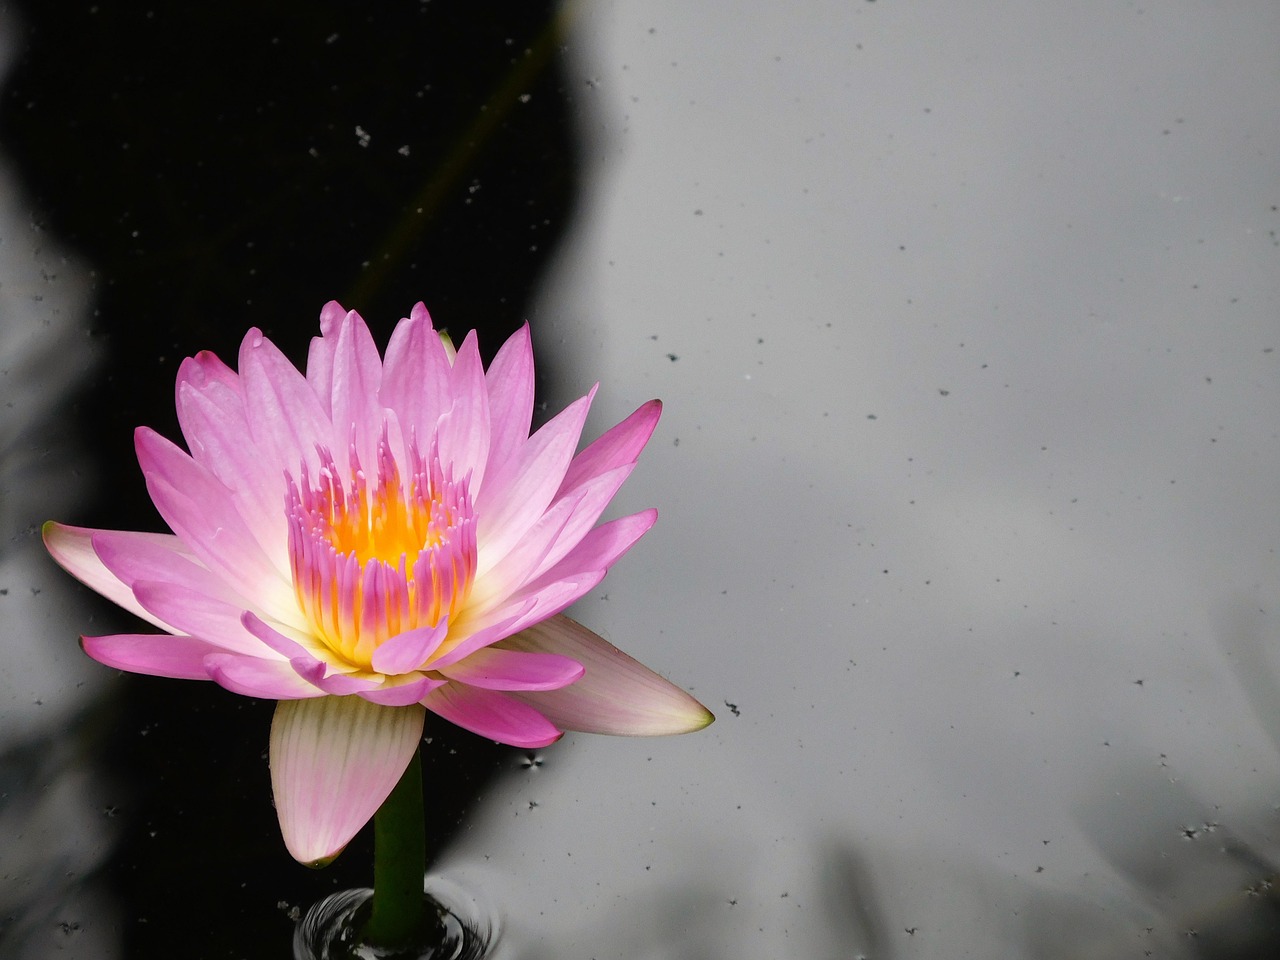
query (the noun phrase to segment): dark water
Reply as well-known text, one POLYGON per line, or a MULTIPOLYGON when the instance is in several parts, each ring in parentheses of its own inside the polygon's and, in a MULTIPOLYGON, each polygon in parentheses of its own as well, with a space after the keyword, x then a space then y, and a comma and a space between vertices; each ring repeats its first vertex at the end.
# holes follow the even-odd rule
POLYGON ((529 317, 549 410, 602 382, 589 435, 660 395, 665 418, 617 508, 659 507, 660 523, 575 615, 700 697, 719 717, 703 734, 656 742, 577 736, 530 755, 434 723, 424 759, 435 880, 500 930, 504 958, 1269 957, 1276 953, 1280 712, 1275 411, 1280 408, 1274 39, 1280 27, 1273 5, 1181 3, 1158 9, 981 4, 951 11, 885 3, 752 4, 748 12, 629 4, 466 7, 432 1, 357 13, 340 4, 174 8, 33 3, 4 9, 0 285, 4 666, 0 674, 0 957, 289 957, 298 918, 328 895, 370 884, 368 836, 321 873, 295 865, 279 840, 264 758, 271 707, 203 684, 115 676, 79 654, 75 636, 132 628, 44 559, 37 527, 50 516, 97 527, 159 529, 133 460, 132 429, 141 422, 176 437, 172 381, 182 357, 204 348, 228 357, 254 324, 300 362, 324 300, 360 309, 380 340, 417 299, 453 330, 479 329, 486 354, 529 317))

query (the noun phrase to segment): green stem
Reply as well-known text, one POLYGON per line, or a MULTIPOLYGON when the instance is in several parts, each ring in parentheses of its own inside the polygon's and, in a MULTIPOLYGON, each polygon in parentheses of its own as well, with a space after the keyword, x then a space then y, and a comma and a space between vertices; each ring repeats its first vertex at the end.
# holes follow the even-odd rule
POLYGON ((408 943, 423 930, 425 918, 423 891, 426 853, 420 746, 396 786, 375 815, 374 887, 371 916, 363 932, 364 941, 374 946, 393 947, 408 943))

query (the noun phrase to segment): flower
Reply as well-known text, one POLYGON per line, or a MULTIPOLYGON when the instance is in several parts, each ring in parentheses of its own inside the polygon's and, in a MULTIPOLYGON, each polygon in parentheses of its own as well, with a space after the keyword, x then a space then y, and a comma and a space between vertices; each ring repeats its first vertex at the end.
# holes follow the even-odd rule
POLYGON ((426 709, 486 738, 521 747, 543 747, 570 730, 627 735, 663 735, 700 729, 714 718, 699 702, 562 614, 656 521, 652 510, 596 524, 656 426, 661 403, 652 400, 574 456, 594 389, 529 436, 535 386, 528 325, 508 339, 486 372, 472 331, 455 353, 420 303, 397 325, 382 359, 362 318, 332 301, 323 308, 304 376, 258 329, 250 330, 241 344, 237 373, 208 351, 184 360, 176 379, 177 414, 190 454, 145 426, 135 432, 136 451, 152 500, 173 534, 97 530, 47 523, 43 538, 55 561, 90 587, 168 633, 82 637, 88 656, 120 670, 166 677, 212 680, 237 694, 278 700, 270 737, 271 780, 285 845, 296 859, 319 866, 335 857, 385 800, 419 746, 426 709))

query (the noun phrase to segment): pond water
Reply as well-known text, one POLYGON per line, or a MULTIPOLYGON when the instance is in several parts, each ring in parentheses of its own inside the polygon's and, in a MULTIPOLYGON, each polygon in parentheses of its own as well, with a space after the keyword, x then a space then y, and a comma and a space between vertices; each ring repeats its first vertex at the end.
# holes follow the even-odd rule
POLYGON ((1135 4, 752 2, 719 9, 619 0, 482 13, 406 4, 389 13, 350 14, 338 5, 193 11, 6 8, 0 230, 5 644, 0 954, 21 958, 288 957, 296 917, 325 895, 371 882, 367 836, 318 874, 294 864, 279 841, 264 760, 272 706, 199 684, 119 676, 81 655, 76 636, 132 628, 45 559, 38 524, 51 517, 98 526, 159 530, 132 457, 132 427, 144 422, 174 437, 173 376, 182 357, 208 347, 226 358, 253 324, 301 361, 322 302, 335 297, 363 312, 380 340, 417 299, 454 331, 478 327, 489 354, 526 316, 532 324, 545 411, 556 411, 599 381, 588 437, 658 396, 665 415, 613 515, 657 506, 660 521, 573 615, 699 697, 718 717, 703 733, 650 741, 572 735, 542 752, 511 751, 435 724, 424 752, 434 876, 502 927, 495 957, 660 958, 1259 957, 1276 955, 1280 765, 1280 488, 1279 8, 1269 2, 1135 4))

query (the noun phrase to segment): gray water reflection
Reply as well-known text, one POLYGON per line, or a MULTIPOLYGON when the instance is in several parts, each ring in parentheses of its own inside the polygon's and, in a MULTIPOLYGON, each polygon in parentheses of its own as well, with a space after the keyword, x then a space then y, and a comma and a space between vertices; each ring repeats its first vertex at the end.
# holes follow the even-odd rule
POLYGON ((552 406, 601 378, 600 424, 652 394, 666 401, 665 420, 618 508, 660 507, 659 525, 576 614, 630 652, 687 684, 721 716, 708 732, 679 742, 622 744, 578 737, 553 750, 536 777, 512 776, 448 864, 501 892, 533 944, 530 955, 719 957, 868 956, 1237 956, 1277 939, 1270 900, 1248 893, 1271 876, 1278 759, 1222 648, 1221 610, 1255 611, 1266 663, 1277 664, 1278 512, 1280 348, 1274 45, 1280 14, 1272 4, 1129 6, 806 4, 803 11, 759 2, 724 10, 623 2, 585 8, 574 47, 591 179, 583 218, 537 311, 537 345, 582 374, 557 387, 552 406), (1176 777, 1221 831, 1183 842, 1169 797, 1142 788, 1150 778, 1176 777))

